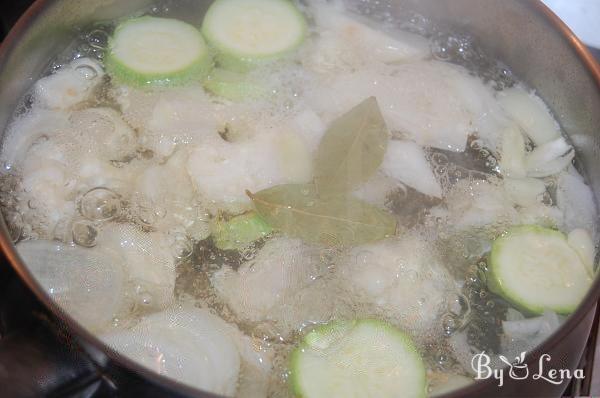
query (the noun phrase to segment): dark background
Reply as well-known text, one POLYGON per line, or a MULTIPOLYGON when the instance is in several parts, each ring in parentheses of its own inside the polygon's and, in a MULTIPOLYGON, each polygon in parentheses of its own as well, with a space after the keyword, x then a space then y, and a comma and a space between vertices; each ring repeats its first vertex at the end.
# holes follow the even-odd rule
POLYGON ((10 28, 19 17, 27 8, 34 0, 0 0, 0 39, 1 41, 8 32, 10 28))

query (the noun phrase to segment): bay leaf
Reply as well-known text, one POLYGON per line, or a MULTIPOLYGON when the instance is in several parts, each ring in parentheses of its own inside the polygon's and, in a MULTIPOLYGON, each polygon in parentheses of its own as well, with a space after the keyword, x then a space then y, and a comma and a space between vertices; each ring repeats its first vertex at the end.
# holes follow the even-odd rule
POLYGON ((386 152, 389 136, 389 132, 382 115, 375 97, 370 97, 333 122, 322 139, 317 152, 315 167, 315 184, 319 193, 323 195, 349 191, 368 180, 380 166, 386 152))
POLYGON ((396 222, 393 216, 374 206, 350 196, 342 195, 335 195, 324 197, 318 195, 316 187, 312 184, 287 184, 273 187, 253 194, 246 192, 252 200, 259 215, 273 228, 293 237, 300 238, 308 242, 318 243, 333 246, 354 246, 383 239, 394 234, 396 230, 396 222))

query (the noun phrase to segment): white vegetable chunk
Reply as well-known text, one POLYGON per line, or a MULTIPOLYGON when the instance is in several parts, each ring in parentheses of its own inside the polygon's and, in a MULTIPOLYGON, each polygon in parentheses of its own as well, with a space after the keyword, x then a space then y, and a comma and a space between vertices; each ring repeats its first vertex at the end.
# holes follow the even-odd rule
POLYGON ((39 80, 34 87, 35 97, 41 106, 50 109, 68 109, 88 99, 91 95, 93 90, 102 80, 104 73, 102 66, 96 61, 89 58, 80 58, 62 67, 52 74, 39 80))
POLYGON ((173 153, 177 145, 189 143, 207 136, 217 136, 219 126, 214 114, 213 106, 204 91, 198 88, 191 87, 174 91, 170 90, 162 93, 152 112, 151 117, 148 122, 146 131, 142 138, 142 144, 160 157, 167 157, 173 153))
POLYGON ((96 154, 100 158, 109 161, 121 161, 126 160, 135 153, 137 145, 137 137, 135 131, 123 121, 119 112, 109 108, 89 108, 84 110, 73 112, 70 117, 71 126, 74 130, 74 140, 84 147, 87 152, 96 154))
POLYGON ((521 224, 539 224, 547 227, 556 228, 563 226, 563 215, 561 210, 555 206, 549 206, 541 202, 545 189, 544 183, 540 180, 531 179, 506 179, 501 183, 497 181, 493 182, 477 181, 469 182, 464 180, 455 185, 447 195, 447 209, 434 208, 432 213, 445 217, 448 225, 459 231, 473 228, 488 227, 496 228, 500 231, 509 226, 521 224))
POLYGON ((440 318, 442 313, 453 305, 457 292, 454 281, 442 264, 441 258, 428 242, 418 235, 406 235, 399 239, 389 240, 354 248, 348 256, 348 263, 338 269, 348 291, 357 301, 367 303, 374 306, 376 312, 422 340, 432 338, 441 332, 440 318))
POLYGON ((551 311, 547 311, 541 316, 527 319, 508 321, 503 321, 502 323, 503 331, 505 335, 512 338, 527 337, 531 337, 539 334, 548 335, 555 330, 561 324, 557 314, 551 311))
POLYGON ((501 105, 506 111, 520 126, 524 130, 535 145, 540 146, 556 139, 561 135, 559 126, 552 116, 549 110, 542 100, 533 93, 528 92, 523 88, 518 86, 504 90, 498 94, 498 99, 501 105))
POLYGON ((174 255, 168 246, 169 241, 164 233, 155 232, 145 233, 135 226, 130 224, 119 224, 113 223, 103 228, 99 233, 97 245, 115 251, 124 257, 130 282, 140 295, 149 294, 151 301, 145 305, 151 308, 163 309, 174 300, 175 270, 174 255))
POLYGON ((216 394, 230 396, 235 395, 241 362, 240 356, 234 337, 230 335, 231 326, 207 310, 191 309, 172 310, 148 316, 130 330, 109 333, 100 337, 104 342, 117 351, 129 357, 144 367, 188 385, 216 394))
POLYGON ((336 71, 374 62, 385 63, 396 63, 420 60, 430 56, 429 43, 424 37, 406 32, 396 31, 393 35, 371 27, 358 16, 350 16, 336 7, 325 7, 321 6, 315 14, 317 25, 320 29, 320 35, 313 48, 309 48, 309 56, 305 62, 309 68, 322 72, 336 71))
POLYGON ((76 179, 77 193, 83 194, 92 189, 99 187, 107 188, 121 195, 128 195, 131 190, 131 184, 135 174, 135 169, 137 165, 129 165, 130 167, 119 168, 114 166, 108 161, 92 156, 85 156, 73 163, 77 164, 74 173, 76 179))
POLYGON ((29 152, 23 163, 21 187, 22 193, 19 198, 19 206, 24 209, 23 213, 25 218, 42 238, 55 239, 58 226, 70 219, 75 214, 75 205, 74 201, 76 190, 76 179, 66 163, 59 159, 63 157, 60 151, 50 142, 45 142, 38 145, 29 152))
POLYGON ((390 130, 400 132, 422 146, 431 146, 447 150, 461 151, 465 149, 469 134, 478 132, 490 147, 495 148, 496 143, 494 138, 496 129, 504 125, 496 115, 500 112, 491 112, 482 102, 494 105, 495 101, 489 88, 476 78, 469 75, 463 68, 438 61, 430 61, 406 64, 390 67, 384 71, 363 69, 353 73, 343 73, 323 80, 318 86, 307 92, 308 100, 327 122, 331 121, 368 97, 375 96, 390 130))
MULTIPOLYGON (((317 322, 326 320, 322 313, 331 310, 326 302, 320 301, 318 297, 312 305, 299 306, 303 294, 302 290, 308 288, 323 271, 319 268, 318 255, 315 249, 304 245, 301 241, 284 238, 275 238, 268 241, 253 260, 245 263, 236 271, 226 267, 215 273, 211 280, 220 297, 238 316, 250 321, 272 323, 276 333, 286 335, 302 326, 304 322, 317 322)), ((310 289, 311 294, 319 293, 310 289)))
POLYGON ((323 136, 328 128, 323 121, 315 111, 309 108, 306 108, 297 113, 290 121, 292 127, 306 142, 311 153, 316 152, 323 136))
MULTIPOLYGON (((528 352, 544 340, 559 327, 562 322, 561 318, 555 313, 547 310, 542 316, 530 319, 526 319, 517 312, 518 317, 513 320, 503 322, 503 329, 505 333, 501 338, 501 351, 502 355, 497 355, 489 351, 485 352, 490 356, 490 362, 489 366, 493 369, 498 369, 505 368, 506 364, 501 358, 503 356, 505 360, 512 362, 524 352, 528 352)), ((474 347, 468 343, 467 333, 463 331, 452 336, 448 341, 453 350, 454 356, 462 366, 464 371, 470 374, 476 375, 472 365, 473 356, 482 353, 479 349, 474 347)))
POLYGON ((221 203, 227 206, 236 203, 248 204, 249 200, 245 193, 246 189, 255 192, 278 184, 289 183, 305 183, 310 180, 312 171, 311 155, 306 145, 292 133, 266 132, 251 139, 231 143, 220 139, 206 140, 191 152, 187 166, 188 172, 197 190, 204 198, 215 203, 221 203))
POLYGON ((518 210, 520 224, 525 225, 540 225, 549 228, 562 228, 564 225, 564 216, 562 211, 556 206, 551 206, 541 203, 536 204, 523 207, 518 210))
POLYGON ((47 293, 71 316, 85 327, 93 331, 99 330, 107 326, 122 308, 124 300, 124 285, 126 274, 123 268, 123 259, 112 251, 98 248, 86 249, 76 246, 72 246, 50 241, 25 241, 17 244, 17 250, 31 272, 47 293))
POLYGON ((116 87, 111 93, 121 107, 124 120, 140 133, 139 142, 142 148, 152 151, 159 159, 166 159, 175 152, 178 146, 197 142, 207 137, 218 137, 218 130, 224 126, 226 120, 222 113, 221 106, 212 102, 201 86, 192 85, 188 87, 181 87, 166 89, 157 88, 149 90, 142 90, 124 86, 116 87))
POLYGON ((533 206, 541 202, 543 195, 546 191, 546 186, 542 180, 533 178, 504 178, 504 188, 513 202, 522 207, 533 206))
POLYGON ((559 208, 563 211, 565 227, 568 231, 579 228, 584 228, 591 232, 592 236, 596 235, 597 215, 597 210, 593 194, 589 186, 584 183, 582 176, 571 174, 576 172, 573 168, 571 172, 564 172, 560 174, 557 181, 556 196, 558 209, 559 208))
POLYGON ((559 328, 563 321, 555 312, 549 311, 545 311, 541 316, 532 318, 508 321, 502 321, 502 327, 504 334, 501 338, 501 351, 505 359, 511 362, 523 352, 528 352, 548 338, 551 334, 559 328))
POLYGON ((508 128, 502 132, 500 152, 500 171, 505 177, 522 178, 526 176, 527 172, 525 164, 525 160, 526 150, 524 137, 520 130, 516 128, 508 128))
POLYGON ((481 181, 470 182, 465 179, 454 186, 447 197, 447 206, 449 214, 449 224, 459 230, 475 227, 483 227, 493 225, 512 225, 518 222, 519 215, 515 208, 513 202, 501 186, 487 182, 481 181))
POLYGON ((438 198, 442 198, 442 189, 434 174, 422 148, 414 142, 399 140, 391 140, 388 144, 388 148, 381 166, 381 170, 387 175, 396 179, 422 193, 426 195, 438 198))
POLYGON ((133 199, 140 207, 144 213, 150 213, 150 217, 145 217, 144 222, 164 232, 179 230, 184 230, 186 234, 196 240, 204 240, 210 233, 209 220, 203 205, 196 201, 194 187, 186 169, 189 155, 189 151, 184 148, 174 153, 165 164, 159 165, 154 164, 142 169, 135 179, 133 186, 133 199), (162 212, 162 216, 155 215, 158 213, 162 212))
POLYGON ((399 181, 380 172, 378 172, 367 181, 356 189, 353 193, 353 195, 360 199, 372 204, 381 208, 385 208, 388 197, 393 192, 399 189, 406 190, 406 187, 399 181))
POLYGON ((573 147, 567 143, 563 136, 535 148, 532 152, 528 153, 525 159, 525 166, 527 171, 527 175, 531 177, 544 177, 557 174, 568 166, 572 161, 575 155, 573 147))
POLYGON ((28 151, 36 142, 40 142, 53 136, 68 128, 69 124, 69 113, 57 111, 50 111, 42 109, 34 109, 26 114, 16 119, 8 128, 5 139, 2 146, 2 160, 7 166, 11 167, 18 166, 24 159, 28 151))

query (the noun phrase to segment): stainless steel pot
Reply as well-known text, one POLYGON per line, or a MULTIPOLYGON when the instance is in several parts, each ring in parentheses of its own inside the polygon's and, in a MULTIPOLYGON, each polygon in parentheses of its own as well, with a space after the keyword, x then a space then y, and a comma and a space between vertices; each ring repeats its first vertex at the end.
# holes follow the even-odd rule
MULTIPOLYGON (((505 62, 518 77, 536 89, 556 114, 563 128, 572 138, 596 196, 600 195, 600 67, 582 44, 564 24, 538 0, 389 0, 392 12, 415 11, 449 26, 473 33, 489 54, 505 62)), ((104 396, 111 395, 157 397, 161 396, 208 397, 212 395, 194 390, 150 372, 107 348, 95 337, 83 329, 50 299, 32 276, 19 257, 2 219, 0 227, 0 247, 18 276, 41 303, 39 312, 54 333, 41 336, 29 330, 0 340, 0 396, 104 396)), ((19 99, 46 67, 54 55, 69 44, 77 27, 125 15, 148 4, 152 0, 38 0, 20 20, 0 48, 0 131, 4 129, 19 99)), ((546 368, 575 369, 588 337, 600 291, 599 278, 580 307, 555 334, 527 357, 527 363, 536 368, 541 354, 548 353, 553 360, 545 363, 546 368)), ((507 379, 503 388, 498 388, 495 380, 480 381, 446 397, 558 397, 566 387, 566 382, 559 385, 531 379, 519 382, 507 379)), ((172 7, 185 9, 185 18, 198 21, 209 0, 181 0, 171 3, 172 7)))

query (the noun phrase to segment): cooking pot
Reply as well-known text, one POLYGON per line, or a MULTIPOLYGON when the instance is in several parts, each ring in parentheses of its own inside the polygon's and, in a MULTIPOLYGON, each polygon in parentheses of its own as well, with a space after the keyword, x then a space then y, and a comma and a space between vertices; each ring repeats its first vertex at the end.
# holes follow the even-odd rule
MULTIPOLYGON (((564 24, 538 0, 393 0, 373 2, 393 13, 414 11, 455 30, 472 33, 486 52, 507 64, 516 76, 534 88, 550 107, 578 150, 579 159, 596 196, 600 195, 600 67, 582 44, 564 24)), ((0 395, 8 397, 75 396, 214 397, 153 373, 111 350, 80 326, 54 303, 35 280, 15 250, 3 218, 0 227, 0 248, 26 289, 21 293, 24 301, 32 292, 40 304, 34 314, 43 321, 43 331, 37 328, 26 328, 0 339, 0 395)), ((150 5, 151 0, 38 0, 19 21, 0 48, 0 131, 4 130, 20 98, 47 67, 55 55, 68 46, 76 34, 78 27, 123 16, 150 5)), ((575 370, 590 332, 600 291, 600 278, 595 283, 576 312, 548 339, 526 357, 526 364, 537 372, 541 357, 545 371, 551 368, 575 370)), ((567 386, 568 380, 556 384, 532 377, 521 381, 505 378, 502 388, 494 378, 479 381, 444 397, 559 397, 567 386)), ((209 0, 180 0, 168 2, 176 15, 179 9, 186 20, 200 20, 209 0)), ((18 318, 23 302, 13 298, 7 305, 18 318)))

